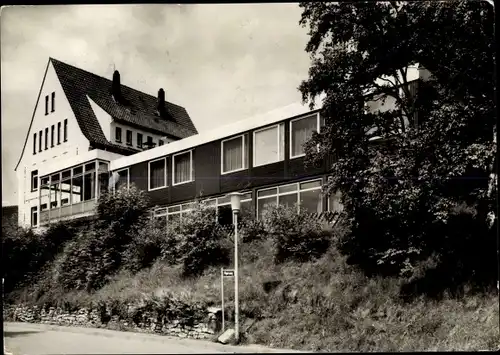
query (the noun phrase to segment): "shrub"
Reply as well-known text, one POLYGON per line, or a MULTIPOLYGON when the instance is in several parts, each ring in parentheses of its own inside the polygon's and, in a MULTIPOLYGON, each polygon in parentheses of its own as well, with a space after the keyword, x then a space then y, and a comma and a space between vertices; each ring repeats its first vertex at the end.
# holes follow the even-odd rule
POLYGON ((147 214, 148 198, 144 191, 139 190, 134 185, 129 188, 120 188, 115 193, 109 192, 102 194, 99 199, 97 207, 97 220, 89 230, 80 232, 77 238, 66 245, 62 254, 55 264, 52 278, 60 285, 66 289, 83 290, 89 291, 98 289, 108 282, 111 276, 123 265, 122 257, 130 268, 141 267, 149 256, 143 254, 152 243, 148 241, 140 243, 145 234, 138 235, 139 231, 148 230, 148 221, 147 214))
POLYGON ((263 223, 265 230, 273 240, 275 252, 274 256, 276 264, 289 260, 294 260, 302 262, 321 256, 328 248, 331 242, 332 236, 330 231, 323 230, 321 222, 316 219, 311 217, 310 213, 301 212, 297 215, 297 206, 291 207, 279 205, 265 210, 263 216, 263 223))
POLYGON ((97 211, 98 221, 103 225, 111 225, 117 231, 127 232, 133 225, 143 223, 147 215, 147 211, 149 200, 145 191, 139 189, 133 184, 128 188, 123 186, 114 192, 109 191, 102 194, 99 198, 97 206, 97 211))
POLYGON ((185 276, 192 276, 201 274, 208 266, 226 264, 229 262, 229 254, 228 241, 225 237, 226 233, 221 232, 215 217, 215 209, 203 203, 195 202, 192 210, 188 213, 184 214, 181 222, 177 223, 170 223, 166 233, 165 242, 162 248, 162 257, 173 263, 181 264, 183 268, 183 272, 185 276))
POLYGON ((133 272, 136 272, 152 265, 154 261, 162 255, 162 246, 167 239, 166 232, 166 228, 161 226, 153 219, 149 219, 142 225, 137 228, 133 228, 133 231, 130 236, 131 241, 125 248, 122 257, 122 263, 125 268, 133 272))
POLYGON ((4 292, 9 293, 16 287, 32 283, 34 278, 44 267, 49 261, 53 260, 55 255, 60 252, 65 242, 72 239, 75 234, 75 230, 70 225, 59 223, 50 226, 45 232, 36 235, 31 229, 26 229, 15 226, 8 228, 3 228, 2 249, 2 259, 7 267, 4 269, 3 276, 5 279, 4 292))

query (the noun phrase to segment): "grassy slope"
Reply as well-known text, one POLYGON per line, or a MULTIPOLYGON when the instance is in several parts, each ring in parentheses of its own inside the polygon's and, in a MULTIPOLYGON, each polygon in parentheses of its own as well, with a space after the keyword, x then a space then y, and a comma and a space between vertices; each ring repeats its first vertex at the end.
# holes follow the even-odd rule
MULTIPOLYGON (((397 298, 399 283, 393 279, 370 279, 345 264, 345 260, 334 249, 330 250, 319 260, 303 264, 288 263, 281 265, 273 265, 270 243, 242 244, 240 287, 241 310, 243 317, 250 314, 259 319, 250 328, 247 337, 247 341, 278 347, 319 351, 391 351, 482 350, 499 348, 499 309, 497 295, 470 295, 462 300, 447 298, 439 302, 422 299, 405 304, 397 298), (262 283, 279 279, 281 284, 268 293, 263 290, 262 283)), ((158 263, 151 268, 134 275, 127 273, 120 273, 106 286, 92 295, 84 293, 66 294, 61 297, 77 303, 93 300, 129 300, 141 298, 146 294, 159 293, 167 291, 186 301, 202 300, 220 304, 220 269, 209 269, 202 277, 190 279, 180 278, 180 270, 158 263)), ((231 278, 225 283, 227 304, 232 305, 234 291, 231 278)))

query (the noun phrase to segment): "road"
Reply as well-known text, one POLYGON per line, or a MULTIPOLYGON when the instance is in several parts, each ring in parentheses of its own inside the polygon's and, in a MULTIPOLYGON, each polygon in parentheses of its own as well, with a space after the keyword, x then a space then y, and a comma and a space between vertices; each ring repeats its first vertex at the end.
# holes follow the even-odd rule
POLYGON ((7 352, 14 355, 71 354, 133 354, 144 353, 155 354, 178 353, 277 353, 291 352, 287 350, 272 349, 256 345, 246 346, 236 346, 224 345, 204 340, 198 340, 172 337, 157 335, 116 331, 101 329, 55 326, 49 325, 22 323, 4 323, 4 343, 7 352))

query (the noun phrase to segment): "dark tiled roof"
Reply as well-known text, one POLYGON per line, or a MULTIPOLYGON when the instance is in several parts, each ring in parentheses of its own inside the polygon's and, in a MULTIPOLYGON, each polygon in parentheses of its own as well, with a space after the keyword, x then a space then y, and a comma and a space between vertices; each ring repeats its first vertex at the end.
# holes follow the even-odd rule
POLYGON ((117 121, 139 127, 150 131, 180 139, 188 137, 198 133, 185 108, 165 101, 165 106, 169 119, 159 117, 156 113, 157 107, 157 98, 121 84, 121 93, 123 100, 119 104, 114 100, 111 91, 112 81, 54 59, 50 58, 68 100, 75 115, 82 132, 94 148, 103 147, 109 148, 127 155, 137 152, 137 150, 113 144, 107 140, 91 107, 87 96, 109 114, 117 121))

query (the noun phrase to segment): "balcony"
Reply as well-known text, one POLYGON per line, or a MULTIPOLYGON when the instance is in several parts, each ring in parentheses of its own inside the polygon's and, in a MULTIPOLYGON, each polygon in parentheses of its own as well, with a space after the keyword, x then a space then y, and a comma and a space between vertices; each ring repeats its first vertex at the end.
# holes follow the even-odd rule
POLYGON ((40 219, 38 227, 57 222, 91 216, 95 214, 95 208, 99 197, 101 193, 108 190, 109 174, 109 162, 96 159, 69 168, 40 177, 39 202, 40 219))

